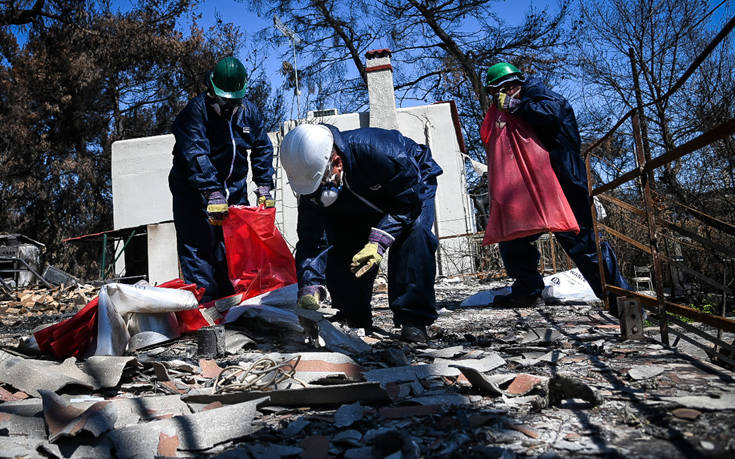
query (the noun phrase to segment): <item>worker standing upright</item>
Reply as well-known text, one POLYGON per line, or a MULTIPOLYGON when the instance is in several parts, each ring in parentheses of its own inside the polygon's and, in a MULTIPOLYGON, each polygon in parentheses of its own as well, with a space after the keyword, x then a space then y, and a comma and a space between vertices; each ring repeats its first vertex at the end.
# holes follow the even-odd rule
MULTIPOLYGON (((602 290, 588 188, 585 164, 580 153, 580 136, 574 111, 566 99, 546 87, 540 80, 527 77, 511 63, 501 62, 489 67, 486 74, 486 87, 493 100, 493 107, 488 111, 482 127, 498 136, 503 129, 486 129, 491 125, 505 126, 490 119, 492 113, 504 112, 520 119, 528 125, 542 146, 548 153, 550 164, 579 227, 579 232, 555 232, 556 239, 574 262, 597 296, 602 298, 602 290)), ((510 295, 496 295, 493 305, 515 307, 539 306, 545 303, 541 295, 544 286, 542 277, 537 268, 540 256, 533 243, 541 234, 535 234, 499 243, 500 254, 509 276, 515 278, 510 295)), ((602 241, 601 248, 605 277, 608 283, 628 289, 627 284, 619 272, 615 255, 609 243, 602 241)), ((488 157, 494 153, 492 139, 483 139, 488 147, 488 157)))
POLYGON ((249 149, 253 180, 257 187, 255 191, 259 203, 272 208, 275 204, 271 196, 274 171, 272 164, 273 151, 261 114, 253 103, 245 99, 247 88, 247 76, 243 64, 235 57, 225 57, 216 63, 207 80, 208 89, 191 100, 176 118, 172 126, 175 142, 173 153, 173 166, 169 175, 169 184, 173 197, 173 211, 179 260, 184 280, 206 288, 202 302, 223 297, 235 293, 228 275, 221 222, 227 215, 229 205, 249 205, 246 187, 249 149))
POLYGON ((299 287, 299 306, 316 310, 324 296, 325 287, 330 293, 333 306, 339 309, 338 319, 353 327, 370 329, 372 325, 371 300, 374 280, 384 254, 390 250, 388 261, 388 298, 396 326, 400 326, 402 340, 414 342, 427 341, 427 326, 436 319, 434 282, 435 278, 435 257, 438 241, 433 232, 436 177, 443 172, 431 155, 430 150, 393 130, 366 128, 340 132, 335 126, 304 124, 288 132, 280 147, 281 159, 292 190, 299 195, 296 258, 299 287))

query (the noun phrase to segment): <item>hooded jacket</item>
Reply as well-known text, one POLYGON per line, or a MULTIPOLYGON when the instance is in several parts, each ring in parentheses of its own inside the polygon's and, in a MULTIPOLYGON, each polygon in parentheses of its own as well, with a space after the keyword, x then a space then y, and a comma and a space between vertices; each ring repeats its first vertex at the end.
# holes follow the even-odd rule
POLYGON ((580 152, 581 139, 575 115, 571 106, 564 97, 548 89, 539 79, 530 77, 523 83, 519 97, 519 106, 513 113, 530 125, 549 154, 551 165, 580 226, 590 227, 592 222, 585 164, 580 152))
POLYGON ((174 121, 172 128, 176 141, 173 151, 173 166, 169 177, 172 192, 186 193, 195 191, 199 193, 217 190, 224 191, 229 190, 229 204, 244 204, 246 200, 246 180, 248 172, 247 150, 251 150, 250 160, 253 170, 253 180, 256 185, 273 187, 272 179, 274 172, 272 164, 273 154, 272 146, 267 134, 262 117, 253 103, 245 99, 230 121, 218 115, 207 101, 207 93, 203 93, 191 100, 174 121))

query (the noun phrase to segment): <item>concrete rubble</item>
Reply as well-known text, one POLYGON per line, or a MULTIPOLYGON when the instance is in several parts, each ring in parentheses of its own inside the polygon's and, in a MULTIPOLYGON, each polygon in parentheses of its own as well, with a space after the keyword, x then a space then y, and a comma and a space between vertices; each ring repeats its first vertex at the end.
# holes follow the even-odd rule
POLYGON ((618 321, 590 301, 531 309, 494 309, 473 303, 504 285, 450 279, 437 282, 440 317, 430 329, 431 341, 422 345, 401 343, 387 304, 387 294, 377 287, 374 301, 375 331, 350 330, 328 320, 337 311, 327 308, 317 312, 292 309, 272 312, 272 305, 244 307, 238 320, 224 326, 223 347, 214 357, 201 354, 196 332, 153 345, 132 346, 130 354, 58 361, 34 353, 28 339, 33 329, 70 316, 95 296, 96 288, 80 285, 23 291, 16 298, 0 302, 0 457, 302 457, 306 458, 527 457, 611 456, 640 457, 726 457, 735 455, 735 440, 730 433, 735 422, 735 373, 710 363, 701 351, 687 344, 665 349, 658 341, 658 328, 646 328, 643 341, 620 341, 618 321))

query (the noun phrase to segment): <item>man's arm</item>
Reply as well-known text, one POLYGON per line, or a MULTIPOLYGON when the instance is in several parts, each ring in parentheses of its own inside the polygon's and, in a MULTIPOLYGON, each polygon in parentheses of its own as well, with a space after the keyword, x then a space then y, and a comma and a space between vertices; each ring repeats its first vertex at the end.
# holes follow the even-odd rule
POLYGON ((222 189, 222 185, 217 181, 217 172, 210 160, 210 143, 206 133, 205 121, 206 117, 206 106, 193 98, 176 118, 172 126, 172 132, 176 141, 176 149, 183 160, 187 170, 187 179, 192 187, 202 192, 222 189))
POLYGON ((556 95, 544 90, 540 87, 534 86, 521 91, 520 103, 514 114, 518 116, 535 128, 552 128, 558 126, 562 113, 562 109, 563 101, 556 95))

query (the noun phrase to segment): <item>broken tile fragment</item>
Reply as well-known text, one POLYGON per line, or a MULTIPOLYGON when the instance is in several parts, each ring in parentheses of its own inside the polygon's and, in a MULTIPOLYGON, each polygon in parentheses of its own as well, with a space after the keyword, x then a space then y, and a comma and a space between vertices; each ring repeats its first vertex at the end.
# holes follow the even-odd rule
POLYGON ((178 416, 168 419, 128 426, 108 432, 106 436, 114 447, 118 457, 124 458, 141 457, 149 457, 152 451, 157 451, 162 440, 166 444, 171 443, 170 437, 177 437, 179 443, 177 451, 202 451, 222 442, 244 437, 260 429, 252 423, 256 413, 256 406, 266 400, 262 398, 250 401, 202 412, 178 416))
POLYGON ((672 410, 672 414, 676 417, 681 419, 690 420, 696 420, 700 415, 701 417, 702 412, 695 409, 689 408, 677 408, 672 410))
POLYGON ((661 400, 673 402, 688 408, 708 410, 716 411, 719 410, 730 410, 735 409, 735 394, 724 394, 718 398, 703 396, 695 396, 695 395, 671 397, 667 396, 661 397, 661 400))
POLYGON ((81 432, 87 432, 97 437, 113 429, 117 418, 117 414, 113 406, 107 401, 96 402, 86 409, 76 408, 54 393, 46 390, 40 390, 43 402, 44 418, 48 429, 50 442, 54 442, 62 436, 75 436, 81 432))
POLYGON ((628 370, 628 374, 632 379, 636 380, 640 380, 649 379, 659 375, 666 369, 662 366, 652 365, 642 365, 640 366, 636 366, 628 370))
POLYGON ((539 438, 540 434, 529 426, 521 424, 504 423, 504 427, 518 431, 531 438, 535 439, 539 438))
POLYGON ((358 402, 352 403, 354 404, 342 405, 335 413, 335 425, 338 427, 348 427, 362 419, 364 411, 363 406, 358 402))
POLYGON ((0 436, 25 436, 33 438, 39 438, 46 439, 46 428, 42 418, 34 416, 22 416, 17 414, 0 412, 0 436))
POLYGON ((516 376, 508 387, 505 392, 510 395, 517 396, 528 394, 530 392, 547 380, 546 378, 524 373, 516 376))
POLYGON ((202 376, 213 379, 217 377, 223 370, 216 362, 215 360, 207 359, 200 359, 199 362, 200 367, 202 376))
POLYGON ((77 366, 76 359, 72 357, 59 364, 54 362, 21 358, 0 350, 0 382, 4 382, 33 396, 38 397, 41 389, 57 392, 61 389, 72 384, 79 385, 92 389, 114 387, 119 383, 123 370, 127 364, 135 359, 131 357, 93 357, 77 366))

